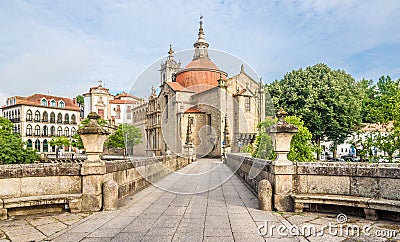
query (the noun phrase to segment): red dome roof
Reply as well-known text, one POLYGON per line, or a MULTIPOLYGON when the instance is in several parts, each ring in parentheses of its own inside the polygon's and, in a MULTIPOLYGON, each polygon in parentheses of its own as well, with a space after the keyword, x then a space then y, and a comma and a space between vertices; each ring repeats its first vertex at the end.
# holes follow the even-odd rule
POLYGON ((205 59, 201 58, 202 59, 196 59, 191 61, 185 68, 186 69, 198 68, 205 69, 210 69, 219 70, 219 68, 210 60, 205 59))

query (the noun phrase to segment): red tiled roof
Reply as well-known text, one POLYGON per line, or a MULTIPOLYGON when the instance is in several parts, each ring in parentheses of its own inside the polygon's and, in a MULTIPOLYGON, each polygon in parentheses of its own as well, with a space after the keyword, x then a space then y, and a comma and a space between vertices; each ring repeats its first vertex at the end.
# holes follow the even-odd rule
POLYGON ((193 91, 187 89, 178 83, 176 82, 166 82, 174 91, 178 91, 193 92, 193 91))
POLYGON ((191 107, 184 112, 185 113, 205 113, 193 107, 191 107))
POLYGON ((218 70, 220 69, 210 60, 205 59, 201 58, 202 59, 196 59, 190 62, 185 68, 185 69, 196 68, 206 68, 218 70))
POLYGON ((136 100, 122 100, 116 99, 118 100, 110 100, 109 103, 112 104, 136 104, 140 101, 136 100))
POLYGON ((58 106, 57 107, 51 107, 50 105, 50 101, 52 100, 56 101, 58 105, 58 102, 62 100, 64 102, 65 106, 66 107, 62 109, 66 109, 79 111, 80 109, 79 107, 72 99, 63 97, 49 95, 41 94, 33 94, 33 95, 25 97, 18 96, 14 97, 16 98, 16 105, 20 105, 21 104, 25 105, 38 106, 44 106, 42 105, 41 105, 41 101, 44 97, 48 102, 48 106, 46 107, 54 108, 58 108, 58 106))
POLYGON ((128 97, 138 100, 140 100, 140 98, 131 94, 124 92, 122 92, 122 93, 116 96, 115 99, 120 99, 122 97, 128 97))

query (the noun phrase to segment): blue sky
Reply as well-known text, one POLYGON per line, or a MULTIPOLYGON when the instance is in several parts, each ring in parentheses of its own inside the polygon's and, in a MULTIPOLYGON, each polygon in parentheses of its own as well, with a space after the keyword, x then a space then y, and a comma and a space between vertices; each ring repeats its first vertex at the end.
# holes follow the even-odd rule
MULTIPOLYGON (((9 96, 42 93, 71 97, 87 92, 89 87, 97 85, 100 79, 114 92, 125 90, 129 91, 132 84, 144 69, 165 55, 171 43, 176 51, 192 49, 197 36, 199 14, 204 15, 204 27, 207 40, 210 44, 210 48, 225 51, 245 61, 267 82, 282 78, 286 72, 323 62, 335 69, 343 69, 358 80, 364 78, 376 80, 382 75, 389 75, 396 79, 400 77, 400 0, 325 1, 243 1, 239 0, 225 1, 180 1, 176 0, 164 1, 121 1, 102 0, 90 1, 34 1, 6 0, 0 2, 0 104, 4 104, 4 99, 9 96)), ((227 71, 232 75, 238 74, 227 71)), ((138 93, 140 96, 148 94, 138 93)))

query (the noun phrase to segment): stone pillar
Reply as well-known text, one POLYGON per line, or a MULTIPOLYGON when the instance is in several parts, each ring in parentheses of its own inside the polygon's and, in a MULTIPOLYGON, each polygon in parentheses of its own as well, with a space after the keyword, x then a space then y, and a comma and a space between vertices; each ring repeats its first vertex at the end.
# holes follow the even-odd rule
POLYGON ((102 192, 103 176, 106 172, 105 161, 101 160, 100 156, 103 151, 103 145, 106 140, 109 133, 106 129, 102 127, 97 123, 97 119, 101 117, 97 114, 92 112, 88 115, 89 123, 78 130, 82 140, 88 159, 83 162, 81 170, 82 180, 82 211, 99 211, 102 207, 102 192))
POLYGON ((264 179, 265 180, 261 180, 258 184, 258 195, 259 205, 259 209, 266 211, 272 211, 273 208, 272 203, 272 187, 270 182, 269 181, 264 179))
POLYGON ((188 164, 192 163, 194 161, 195 157, 195 153, 194 146, 192 142, 192 132, 191 128, 193 124, 194 120, 194 118, 189 115, 188 120, 187 130, 186 135, 186 140, 184 146, 183 145, 184 150, 184 154, 185 156, 188 160, 188 164))
POLYGON ((114 180, 109 180, 103 184, 103 210, 107 211, 114 210, 118 207, 118 186, 117 182, 113 181, 114 180))
POLYGON ((276 152, 277 156, 276 160, 272 161, 272 166, 271 173, 273 174, 273 178, 274 194, 273 193, 274 208, 279 211, 294 211, 294 206, 293 201, 291 197, 293 186, 293 177, 295 173, 295 167, 292 162, 288 160, 287 155, 290 150, 290 143, 293 135, 298 131, 297 127, 288 123, 285 119, 287 113, 282 108, 277 112, 278 121, 276 124, 268 128, 267 131, 272 138, 274 151, 276 152))

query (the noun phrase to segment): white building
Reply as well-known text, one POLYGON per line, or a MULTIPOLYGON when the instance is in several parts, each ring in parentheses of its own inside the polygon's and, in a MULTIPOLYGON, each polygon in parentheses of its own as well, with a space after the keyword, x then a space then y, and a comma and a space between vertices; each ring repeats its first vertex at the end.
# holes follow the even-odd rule
POLYGON ((105 88, 100 83, 98 86, 90 88, 88 93, 83 94, 84 98, 84 118, 91 112, 95 112, 99 114, 102 118, 106 120, 111 124, 118 125, 124 123, 132 123, 132 108, 133 108, 139 105, 143 102, 142 99, 130 94, 124 92, 120 94, 115 96, 109 93, 109 89, 105 88))
MULTIPOLYGON (((56 147, 50 147, 49 142, 54 136, 65 136, 71 138, 76 133, 80 122, 80 117, 79 113, 80 109, 74 100, 68 98, 39 94, 34 94, 26 97, 18 96, 11 97, 6 99, 6 105, 2 108, 3 116, 11 121, 14 125, 13 133, 20 133, 22 140, 27 143, 27 147, 32 148, 39 152, 54 152, 56 147)), ((71 151, 72 147, 67 147, 67 151, 71 151)))

